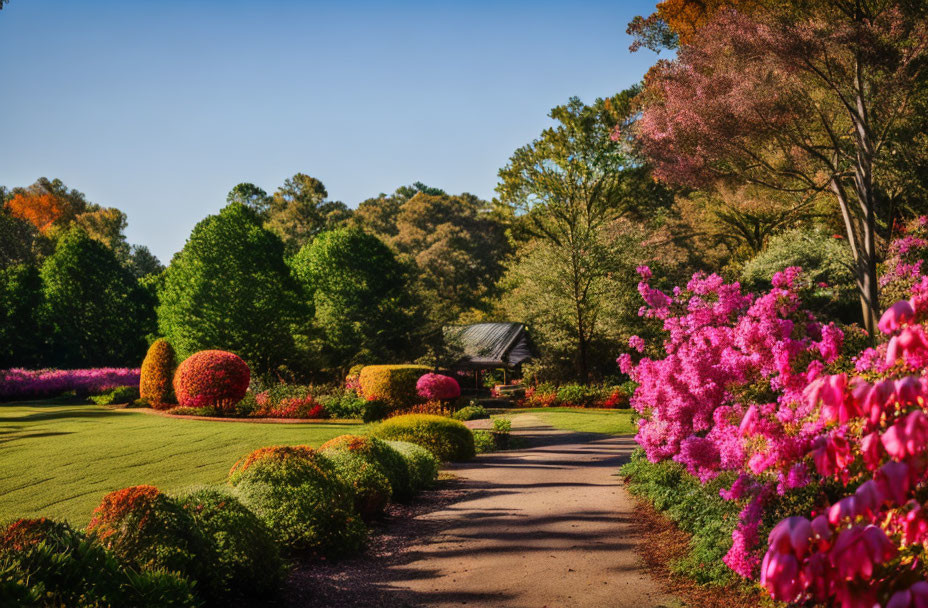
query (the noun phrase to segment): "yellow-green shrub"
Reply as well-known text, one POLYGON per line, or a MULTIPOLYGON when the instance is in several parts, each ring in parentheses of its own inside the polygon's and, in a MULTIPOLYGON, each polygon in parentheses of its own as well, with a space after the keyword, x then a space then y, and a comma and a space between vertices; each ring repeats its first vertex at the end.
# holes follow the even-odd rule
POLYGON ((461 422, 440 416, 421 414, 410 414, 391 418, 373 427, 370 434, 381 439, 414 443, 427 449, 441 461, 455 461, 466 460, 475 456, 475 446, 472 432, 461 422))
POLYGON ((139 390, 141 399, 146 400, 154 409, 165 409, 174 402, 172 384, 176 364, 174 348, 164 339, 158 339, 149 348, 141 367, 140 383, 139 390))
POLYGON ((395 408, 407 407, 421 401, 416 388, 417 381, 423 374, 428 372, 431 368, 420 365, 373 365, 364 367, 361 371, 359 381, 362 394, 367 399, 379 398, 388 402, 395 408))

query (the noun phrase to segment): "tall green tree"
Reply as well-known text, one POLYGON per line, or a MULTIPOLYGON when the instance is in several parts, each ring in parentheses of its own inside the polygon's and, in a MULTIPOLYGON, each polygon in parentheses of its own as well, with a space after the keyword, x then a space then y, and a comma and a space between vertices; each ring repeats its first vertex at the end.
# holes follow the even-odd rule
POLYGON ((238 184, 231 190, 227 196, 227 203, 240 203, 254 210, 261 217, 265 219, 270 208, 271 202, 271 198, 265 190, 251 183, 244 182, 238 184))
POLYGON ((15 367, 40 367, 46 354, 47 340, 47 328, 44 323, 43 310, 43 294, 42 283, 38 268, 33 265, 21 264, 0 270, 0 369, 15 367))
POLYGON ((642 176, 645 169, 628 151, 622 140, 613 136, 615 125, 627 122, 632 113, 631 102, 638 90, 631 89, 608 99, 598 99, 593 105, 586 105, 576 98, 552 110, 550 116, 558 124, 543 131, 537 140, 515 151, 509 162, 499 173, 500 181, 497 189, 501 202, 508 206, 529 235, 546 242, 540 249, 557 267, 568 270, 561 277, 570 298, 563 310, 570 315, 576 376, 584 380, 590 376, 590 341, 600 317, 596 312, 604 296, 596 286, 600 271, 590 267, 590 262, 604 259, 596 253, 603 245, 602 233, 613 221, 626 216, 644 216, 671 202, 669 195, 644 188, 642 176))
POLYGON ((413 348, 413 336, 416 330, 414 313, 415 305, 410 293, 407 270, 396 258, 390 248, 375 236, 356 229, 345 228, 321 234, 310 244, 304 246, 292 262, 294 273, 302 285, 305 298, 314 311, 314 325, 318 332, 317 351, 329 368, 345 368, 355 363, 401 361, 413 348))
POLYGON ((301 315, 296 285, 284 260, 284 245, 279 237, 261 226, 261 220, 255 211, 238 202, 232 202, 215 215, 206 218, 197 224, 184 247, 173 259, 165 274, 159 295, 158 326, 182 359, 203 349, 220 349, 232 351, 242 356, 257 373, 272 372, 294 360, 294 346, 291 330, 301 315))
POLYGON ((77 367, 137 365, 144 356, 148 337, 155 329, 154 302, 112 250, 75 227, 60 239, 54 253, 42 264, 41 273, 44 290, 44 313, 51 329, 52 345, 51 363, 62 366, 77 367))

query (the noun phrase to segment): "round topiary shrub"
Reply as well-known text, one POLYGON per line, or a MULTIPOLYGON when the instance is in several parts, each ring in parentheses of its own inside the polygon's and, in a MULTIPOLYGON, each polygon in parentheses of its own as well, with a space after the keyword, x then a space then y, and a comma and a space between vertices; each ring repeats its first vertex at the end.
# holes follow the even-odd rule
POLYGON ((259 449, 237 462, 230 471, 229 482, 235 489, 235 495, 263 521, 282 544, 289 548, 314 550, 331 555, 350 553, 363 546, 367 530, 354 507, 351 489, 339 478, 333 463, 308 446, 274 446, 259 449))
POLYGON ((271 532, 261 520, 225 489, 205 487, 190 490, 177 498, 180 507, 191 516, 200 530, 211 542, 214 548, 213 560, 207 567, 210 574, 212 587, 222 592, 238 592, 248 595, 266 595, 276 591, 283 579, 284 567, 280 552, 271 532))
POLYGON ((149 348, 141 367, 141 372, 139 390, 141 399, 147 401, 150 406, 156 409, 167 409, 173 405, 174 399, 172 383, 176 363, 174 350, 166 340, 158 338, 149 348))
POLYGON ((332 462, 339 477, 352 489, 355 507, 364 519, 370 520, 382 514, 392 494, 392 486, 386 470, 378 458, 377 451, 388 449, 378 440, 369 437, 353 435, 343 435, 327 442, 320 447, 319 451, 332 462), (375 442, 381 445, 375 447, 375 442))
POLYGON ((396 416, 381 423, 372 429, 371 435, 383 439, 405 441, 417 444, 427 449, 441 461, 450 461, 467 460, 475 455, 474 439, 470 430, 461 422, 437 415, 417 414, 396 416))
POLYGON ((231 352, 216 350, 206 350, 193 354, 179 365, 174 376, 173 385, 177 400, 181 406, 198 408, 203 407, 213 407, 224 413, 234 412, 234 407, 246 394, 250 380, 250 371, 246 363, 239 357, 231 352))
POLYGON ((104 496, 100 505, 94 510, 92 519, 87 529, 88 535, 99 542, 127 564, 140 570, 155 570, 162 569, 181 573, 201 584, 208 582, 206 565, 213 560, 213 549, 209 541, 200 530, 191 516, 176 502, 153 486, 141 485, 118 490, 104 496))
POLYGON ((460 384, 453 378, 445 375, 431 373, 427 373, 419 378, 416 385, 417 394, 427 401, 450 401, 458 398, 461 394, 460 384))
POLYGON ((0 606, 61 606, 76 607, 131 606, 141 608, 182 607, 200 606, 190 581, 179 574, 161 571, 139 572, 123 566, 114 555, 79 531, 72 529, 68 524, 44 519, 17 520, 0 533, 0 606))
POLYGON ((402 457, 409 480, 410 493, 415 494, 431 486, 437 478, 440 466, 439 460, 427 449, 419 445, 403 441, 385 441, 392 448, 402 457))

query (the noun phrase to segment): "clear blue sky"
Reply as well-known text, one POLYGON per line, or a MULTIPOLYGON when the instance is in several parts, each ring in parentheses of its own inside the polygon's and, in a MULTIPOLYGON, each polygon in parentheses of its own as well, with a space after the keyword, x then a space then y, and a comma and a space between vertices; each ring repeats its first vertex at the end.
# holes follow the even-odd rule
POLYGON ((614 93, 638 81, 655 58, 650 52, 629 53, 625 25, 636 14, 650 14, 656 1, 570 1, 392 2, 251 0, 11 0, 0 13, 0 185, 25 186, 41 176, 58 177, 99 204, 118 207, 128 213, 130 242, 148 245, 166 264, 199 220, 221 208, 231 187, 247 180, 271 192, 296 171, 322 179, 332 197, 353 207, 366 198, 418 180, 448 190, 492 197, 497 173, 514 149, 532 140, 548 123, 547 110, 575 95, 587 101, 614 93))

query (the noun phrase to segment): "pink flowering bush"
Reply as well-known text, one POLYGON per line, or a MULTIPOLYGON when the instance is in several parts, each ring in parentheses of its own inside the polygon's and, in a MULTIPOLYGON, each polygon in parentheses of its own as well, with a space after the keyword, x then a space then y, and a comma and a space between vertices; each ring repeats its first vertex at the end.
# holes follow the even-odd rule
POLYGON ((428 401, 450 401, 458 398, 461 394, 460 386, 454 378, 444 375, 432 373, 428 373, 421 376, 416 383, 416 389, 418 396, 428 401))
POLYGON ((928 515, 925 506, 928 472, 928 380, 923 372, 928 366, 928 277, 916 276, 905 280, 911 297, 888 306, 877 325, 887 340, 876 347, 865 349, 851 360, 841 357, 844 332, 801 310, 798 269, 788 269, 775 277, 772 291, 754 298, 712 276, 696 275, 687 287, 667 296, 643 281, 638 288, 649 305, 640 314, 662 321, 667 336, 664 359, 644 358, 634 365, 630 355, 620 356, 620 364, 640 385, 631 402, 640 414, 638 440, 651 463, 677 463, 696 481, 741 508, 724 561, 736 574, 757 580, 773 599, 789 603, 892 608, 928 606, 928 569, 925 564, 928 515))
POLYGON ((72 391, 82 396, 104 393, 118 387, 138 386, 140 378, 140 370, 124 368, 105 368, 66 370, 28 370, 16 368, 0 372, 0 400, 29 399, 48 397, 72 391))

